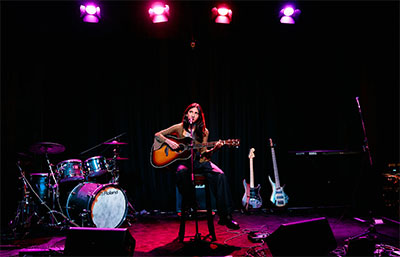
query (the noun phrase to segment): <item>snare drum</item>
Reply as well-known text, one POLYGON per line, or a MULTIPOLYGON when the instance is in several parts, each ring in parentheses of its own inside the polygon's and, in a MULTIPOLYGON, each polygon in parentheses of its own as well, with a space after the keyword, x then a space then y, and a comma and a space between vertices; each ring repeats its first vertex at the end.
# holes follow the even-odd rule
POLYGON ((126 217, 128 209, 128 201, 125 193, 117 184, 102 184, 86 182, 85 183, 81 183, 74 188, 69 195, 66 208, 68 217, 79 225, 86 226, 94 226, 100 228, 117 228, 123 223, 126 217))
POLYGON ((108 165, 105 157, 101 156, 94 156, 84 161, 84 168, 89 178, 98 177, 103 175, 107 173, 108 171, 108 165))
POLYGON ((84 180, 84 176, 82 166, 82 161, 78 159, 68 159, 70 160, 65 160, 57 164, 57 169, 61 177, 60 181, 61 183, 69 181, 82 181, 84 180))

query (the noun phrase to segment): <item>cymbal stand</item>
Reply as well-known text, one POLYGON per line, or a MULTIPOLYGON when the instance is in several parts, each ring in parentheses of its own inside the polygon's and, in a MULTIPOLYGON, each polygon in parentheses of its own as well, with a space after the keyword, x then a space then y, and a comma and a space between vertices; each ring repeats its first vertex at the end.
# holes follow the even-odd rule
POLYGON ((112 162, 112 166, 111 173, 112 177, 111 179, 111 183, 118 183, 119 177, 119 170, 117 164, 117 160, 119 156, 119 152, 118 150, 119 146, 117 145, 116 144, 113 150, 113 158, 111 162, 112 162))
POLYGON ((19 164, 19 162, 17 162, 17 166, 21 174, 20 180, 21 179, 22 179, 24 184, 24 198, 21 204, 24 204, 22 209, 21 207, 23 206, 19 206, 16 217, 14 221, 10 221, 10 225, 12 226, 14 236, 18 225, 23 225, 24 229, 25 228, 29 227, 32 217, 35 216, 39 218, 39 220, 36 224, 40 224, 43 218, 44 217, 40 218, 37 212, 35 210, 31 215, 30 212, 31 211, 29 207, 31 207, 29 200, 29 193, 32 192, 44 207, 48 209, 50 214, 51 214, 52 219, 54 219, 58 224, 58 222, 52 211, 35 191, 31 184, 29 182, 25 175, 25 173, 19 164), (26 220, 23 219, 27 216, 26 220), (23 220, 22 224, 17 224, 22 222, 23 220), (28 186, 29 188, 30 191, 28 191, 28 186))
MULTIPOLYGON (((114 183, 118 184, 119 182, 119 168, 117 164, 117 162, 119 155, 119 146, 117 145, 115 145, 113 149, 113 157, 111 161, 111 163, 112 169, 110 170, 111 172, 112 177, 110 183, 114 183)), ((129 200, 127 201, 128 205, 128 209, 130 212, 132 216, 136 211, 132 204, 131 204, 129 200)), ((129 221, 128 220, 128 224, 131 225, 129 221)))
POLYGON ((52 194, 52 208, 50 211, 50 217, 51 223, 48 225, 52 226, 56 226, 59 223, 55 218, 54 214, 53 214, 56 207, 55 205, 56 203, 56 199, 60 198, 59 197, 59 195, 58 184, 53 171, 52 166, 53 166, 50 162, 47 151, 46 149, 45 156, 49 169, 50 173, 50 177, 52 177, 54 181, 54 185, 51 184, 51 180, 49 177, 48 184, 48 188, 51 188, 52 194))
MULTIPOLYGON (((28 189, 28 183, 25 176, 25 173, 20 166, 20 162, 18 160, 17 164, 17 168, 18 167, 21 174, 22 175, 18 178, 23 181, 23 197, 22 201, 19 202, 15 218, 10 221, 9 224, 15 238, 17 237, 17 229, 22 227, 23 228, 27 228, 30 226, 31 220, 33 216, 40 218, 36 211, 33 210, 29 199, 30 197, 30 193, 28 189)), ((29 233, 28 231, 25 235, 29 233)))

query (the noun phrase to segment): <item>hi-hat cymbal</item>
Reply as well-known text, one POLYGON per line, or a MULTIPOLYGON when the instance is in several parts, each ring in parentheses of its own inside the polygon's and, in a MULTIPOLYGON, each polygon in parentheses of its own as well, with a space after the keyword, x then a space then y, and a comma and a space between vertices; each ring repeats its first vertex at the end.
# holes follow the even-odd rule
POLYGON ((47 142, 38 142, 30 147, 29 150, 29 151, 34 153, 37 154, 56 154, 61 153, 65 151, 65 146, 62 145, 57 143, 47 142))
POLYGON ((121 142, 114 140, 115 141, 107 142, 106 142, 102 144, 111 145, 125 145, 129 143, 121 142))

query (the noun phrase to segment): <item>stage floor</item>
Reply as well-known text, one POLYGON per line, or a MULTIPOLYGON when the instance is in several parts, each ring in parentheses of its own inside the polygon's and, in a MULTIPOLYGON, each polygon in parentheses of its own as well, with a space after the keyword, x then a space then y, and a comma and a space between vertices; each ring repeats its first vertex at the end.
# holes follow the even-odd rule
MULTIPOLYGON (((253 243, 248 237, 252 231, 262 238, 273 234, 275 230, 283 224, 302 221, 307 222, 313 219, 324 217, 327 221, 336 241, 337 247, 327 255, 332 256, 345 256, 346 239, 357 236, 369 231, 364 239, 354 240, 349 244, 355 254, 359 249, 376 243, 375 250, 379 249, 386 252, 391 251, 392 255, 384 256, 400 256, 399 245, 399 221, 384 217, 353 217, 347 214, 346 210, 334 211, 300 210, 287 210, 278 212, 264 209, 256 212, 244 213, 237 211, 233 214, 234 218, 242 227, 238 230, 232 230, 217 224, 218 216, 214 218, 215 229, 217 241, 210 245, 189 244, 196 232, 195 220, 187 220, 186 225, 185 242, 181 243, 177 238, 179 229, 179 216, 174 213, 155 212, 137 213, 131 217, 127 217, 127 221, 120 227, 127 228, 135 240, 134 256, 191 256, 195 255, 210 256, 272 256, 267 243, 263 243, 262 239, 253 243)), ((64 255, 67 227, 61 228, 36 227, 27 229, 25 237, 20 234, 17 239, 11 234, 2 232, 2 238, 0 256, 60 256, 64 255)), ((295 236, 300 238, 309 237, 312 242, 308 246, 311 250, 315 243, 320 243, 325 240, 322 235, 311 235, 299 228, 295 236)), ((207 222, 202 213, 198 220, 198 231, 203 236, 208 235, 207 222)), ((292 247, 294 238, 282 238, 283 247, 292 247)))

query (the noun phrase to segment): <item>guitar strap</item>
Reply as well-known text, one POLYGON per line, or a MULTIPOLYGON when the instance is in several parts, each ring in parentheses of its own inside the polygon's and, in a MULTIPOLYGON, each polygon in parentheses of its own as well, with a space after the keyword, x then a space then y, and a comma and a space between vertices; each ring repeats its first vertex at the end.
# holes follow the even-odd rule
POLYGON ((247 184, 246 187, 247 194, 246 205, 246 210, 248 210, 249 203, 250 197, 250 184, 247 184))

